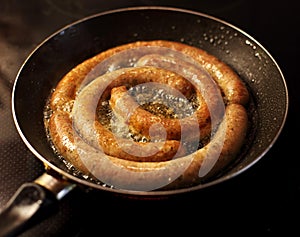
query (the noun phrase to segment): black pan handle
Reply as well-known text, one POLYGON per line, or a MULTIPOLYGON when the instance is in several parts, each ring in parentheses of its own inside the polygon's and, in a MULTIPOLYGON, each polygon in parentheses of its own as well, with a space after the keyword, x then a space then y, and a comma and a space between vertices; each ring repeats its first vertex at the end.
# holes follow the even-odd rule
POLYGON ((0 214, 0 237, 9 237, 16 236, 55 213, 58 209, 59 200, 72 190, 76 186, 66 181, 63 181, 54 177, 49 174, 45 173, 33 182, 22 184, 4 207, 0 214))

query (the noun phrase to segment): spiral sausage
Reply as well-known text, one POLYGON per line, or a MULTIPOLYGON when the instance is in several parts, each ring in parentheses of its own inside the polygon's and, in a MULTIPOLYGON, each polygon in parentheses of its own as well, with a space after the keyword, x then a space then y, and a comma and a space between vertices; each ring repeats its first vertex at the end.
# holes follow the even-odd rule
POLYGON ((129 43, 109 49, 79 64, 62 78, 51 95, 49 103, 52 114, 46 124, 50 139, 58 153, 82 172, 116 188, 148 191, 158 189, 167 189, 180 188, 194 185, 217 173, 229 164, 238 154, 244 142, 248 126, 248 121, 246 108, 249 98, 248 90, 236 73, 227 65, 215 57, 198 48, 175 42, 159 40, 129 43), (166 84, 186 98, 196 95, 198 106, 192 115, 180 119, 164 118, 153 114, 140 107, 128 92, 133 86, 148 82, 166 84), (129 125, 130 130, 140 134, 151 140, 149 132, 154 125, 160 123, 166 130, 165 137, 159 137, 158 141, 143 142, 133 141, 115 134, 96 117, 97 110, 106 104, 111 109, 111 113, 124 118, 125 123, 129 125), (134 63, 123 65, 122 59, 124 55, 117 56, 122 53, 134 63), (197 143, 197 149, 187 150, 186 143, 197 143), (182 143, 182 136, 186 137, 186 141, 182 143), (101 69, 95 69, 101 63, 101 69), (204 138, 209 138, 200 145, 204 138), (113 63, 118 65, 111 69, 113 63))

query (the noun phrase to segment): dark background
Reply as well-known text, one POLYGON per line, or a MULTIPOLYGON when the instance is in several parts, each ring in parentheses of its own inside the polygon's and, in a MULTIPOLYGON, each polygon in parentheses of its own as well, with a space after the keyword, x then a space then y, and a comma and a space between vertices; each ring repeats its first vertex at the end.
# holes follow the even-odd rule
POLYGON ((215 187, 163 200, 133 200, 104 193, 94 192, 87 193, 81 190, 76 190, 62 200, 58 212, 21 235, 22 237, 77 236, 101 236, 108 233, 130 235, 161 234, 208 235, 212 233, 244 236, 248 233, 266 236, 284 233, 287 236, 299 236, 300 206, 300 176, 298 147, 299 117, 299 55, 299 9, 297 1, 220 0, 198 1, 185 0, 159 1, 88 0, 84 1, 74 0, 70 1, 52 0, 0 0, 0 209, 5 204, 22 183, 33 180, 44 172, 44 167, 25 146, 14 127, 11 111, 11 92, 14 81, 20 67, 31 51, 47 37, 64 26, 86 16, 106 10, 129 6, 158 5, 177 7, 199 11, 224 20, 238 27, 253 37, 265 47, 279 65, 285 78, 289 92, 289 111, 285 125, 277 141, 267 154, 255 165, 237 177, 215 187))

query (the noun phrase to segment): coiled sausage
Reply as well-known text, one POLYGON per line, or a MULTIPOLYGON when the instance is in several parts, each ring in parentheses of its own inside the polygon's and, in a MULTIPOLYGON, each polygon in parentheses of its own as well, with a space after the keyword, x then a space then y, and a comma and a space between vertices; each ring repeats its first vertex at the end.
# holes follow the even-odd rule
MULTIPOLYGON (((82 172, 91 176, 115 188, 148 191, 159 189, 169 189, 186 187, 197 184, 217 173, 229 164, 238 154, 245 140, 248 126, 248 122, 246 106, 249 99, 249 93, 243 82, 229 66, 201 49, 181 43, 161 40, 134 42, 112 48, 100 53, 78 65, 64 76, 56 87, 50 98, 49 104, 52 113, 46 125, 50 140, 58 153, 82 172), (112 109, 110 113, 128 117, 125 121, 134 132, 140 133, 148 139, 151 126, 157 123, 157 116, 136 105, 131 96, 124 100, 124 93, 137 84, 151 82, 167 84, 181 93, 184 97, 189 98, 194 94, 203 106, 197 107, 193 121, 204 121, 192 127, 199 130, 193 139, 182 141, 182 133, 189 134, 195 129, 179 130, 171 121, 175 123, 181 122, 169 118, 163 118, 162 125, 166 127, 166 134, 159 137, 159 141, 148 144, 117 136, 96 117, 97 110, 106 104, 107 108, 112 109), (191 141, 196 141, 197 149, 187 150, 185 145, 191 141), (127 110, 131 106, 138 108, 132 112, 127 110), (140 121, 147 121, 148 125, 144 128, 140 121), (204 137, 210 137, 207 141, 199 145, 204 137), (174 80, 169 80, 171 74, 174 80), (119 106, 118 101, 124 106, 119 106)), ((182 119, 182 124, 189 120, 188 116, 182 119)))

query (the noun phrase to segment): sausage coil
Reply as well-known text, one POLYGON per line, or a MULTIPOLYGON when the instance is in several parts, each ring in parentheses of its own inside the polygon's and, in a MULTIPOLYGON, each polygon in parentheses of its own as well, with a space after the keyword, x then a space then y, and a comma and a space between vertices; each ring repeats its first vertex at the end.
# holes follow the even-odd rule
POLYGON ((237 157, 245 140, 248 127, 248 117, 246 108, 249 98, 248 90, 237 74, 226 64, 201 49, 181 43, 161 40, 139 41, 118 46, 99 53, 76 66, 59 81, 49 99, 50 116, 45 119, 45 126, 54 149, 60 156, 82 173, 107 185, 120 189, 143 191, 183 188, 198 184, 220 172, 237 157))

